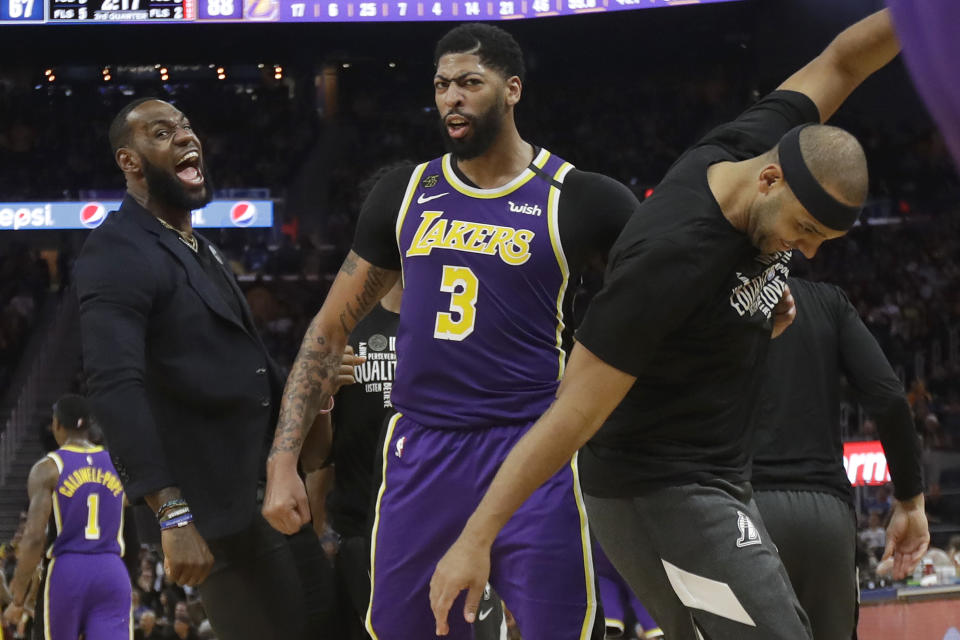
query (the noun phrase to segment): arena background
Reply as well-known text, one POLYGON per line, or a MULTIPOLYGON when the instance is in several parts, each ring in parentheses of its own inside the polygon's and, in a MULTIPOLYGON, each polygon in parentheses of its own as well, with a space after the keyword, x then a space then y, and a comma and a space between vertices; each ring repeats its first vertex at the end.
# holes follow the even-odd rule
MULTIPOLYGON (((278 360, 289 367, 309 318, 317 310, 350 242, 366 179, 384 164, 430 158, 441 151, 431 86, 433 45, 450 21, 286 24, 0 24, 0 427, 0 536, 5 577, 11 577, 28 469, 45 451, 51 402, 64 391, 83 388, 70 267, 88 231, 39 229, 16 212, 64 202, 75 203, 63 216, 81 216, 84 205, 119 200, 123 187, 105 138, 112 114, 132 98, 150 94, 171 100, 187 112, 203 140, 220 199, 234 203, 270 201, 274 215, 245 228, 226 221, 207 233, 226 250, 252 304, 266 342, 278 360)), ((960 187, 954 167, 899 59, 867 81, 832 119, 862 139, 871 164, 871 200, 863 223, 845 240, 827 245, 812 263, 797 259, 796 270, 844 286, 908 387, 923 448, 933 546, 948 552, 926 570, 938 583, 921 574, 893 586, 873 575, 870 552, 862 553, 862 638, 957 638, 960 618, 955 600, 960 521, 960 187)), ((707 5, 676 6, 503 22, 524 47, 529 71, 517 117, 521 134, 586 168, 615 176, 644 198, 675 157, 709 127, 731 117, 817 53, 840 29, 882 5, 870 0, 741 0, 707 5)), ((156 547, 146 545, 130 563, 133 582, 169 616, 184 593, 162 583, 156 547)), ((842 429, 848 441, 875 441, 875 427, 854 402, 846 401, 842 429)), ((863 527, 871 510, 886 511, 890 494, 878 486, 857 489, 863 527)), ((598 274, 591 274, 582 285, 583 302, 597 288, 598 274)), ((190 600, 199 627, 203 610, 190 600)))

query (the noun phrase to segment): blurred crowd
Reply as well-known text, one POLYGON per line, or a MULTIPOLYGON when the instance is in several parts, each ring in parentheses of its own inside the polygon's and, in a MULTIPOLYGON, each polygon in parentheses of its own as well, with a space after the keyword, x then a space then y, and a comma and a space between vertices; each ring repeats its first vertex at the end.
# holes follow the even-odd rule
POLYGON ((35 250, 21 244, 15 244, 0 253, 0 389, 7 389, 15 368, 29 336, 50 285, 50 272, 48 262, 35 250))
POLYGON ((122 191, 125 186, 108 147, 107 131, 114 114, 136 97, 153 95, 173 102, 190 117, 191 123, 202 134, 207 162, 216 188, 265 188, 277 195, 316 137, 317 120, 312 115, 313 95, 292 90, 295 84, 252 82, 247 83, 197 82, 169 84, 154 83, 133 87, 116 84, 108 85, 89 81, 32 86, 24 83, 6 83, 0 77, 0 201, 22 201, 80 199, 82 192, 92 190, 122 191))

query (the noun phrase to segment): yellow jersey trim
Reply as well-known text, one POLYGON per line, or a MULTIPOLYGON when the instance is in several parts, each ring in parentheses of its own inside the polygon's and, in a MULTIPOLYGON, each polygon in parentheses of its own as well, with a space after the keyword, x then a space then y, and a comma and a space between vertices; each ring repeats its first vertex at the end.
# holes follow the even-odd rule
POLYGON ((117 540, 119 544, 120 554, 121 558, 125 553, 125 542, 123 536, 125 511, 123 504, 125 500, 125 492, 121 492, 121 505, 119 526, 117 532, 117 540))
POLYGON ((101 446, 84 447, 72 445, 65 445, 60 448, 63 450, 79 453, 96 453, 101 452, 105 449, 101 446))
POLYGON ((401 246, 401 235, 403 224, 413 198, 415 192, 428 163, 424 163, 417 166, 411 175, 398 214, 395 230, 398 248, 400 256, 401 272, 401 284, 405 287, 405 279, 403 265, 405 253, 405 249, 401 246))
POLYGON ((50 618, 51 603, 50 596, 50 586, 52 579, 56 558, 52 558, 49 564, 45 581, 44 592, 44 601, 43 605, 44 613, 44 637, 48 639, 53 637, 50 618))
MULTIPOLYGON (((55 524, 58 537, 62 531, 62 518, 60 510, 57 491, 53 490, 51 495, 55 524)), ((58 474, 63 474, 64 464, 62 459, 57 452, 50 452, 46 456, 54 461, 58 469, 58 474)), ((52 558, 53 545, 52 541, 46 552, 47 558, 52 558)), ((59 476, 58 483, 59 485, 59 476)))
MULTIPOLYGON (((448 153, 443 156, 441 163, 444 176, 447 181, 454 189, 463 194, 474 198, 491 199, 505 196, 520 188, 535 176, 536 172, 527 167, 515 178, 503 186, 491 189, 481 189, 468 185, 457 176, 452 165, 452 155, 448 153)), ((531 163, 541 170, 551 155, 546 149, 542 149, 531 163)))
POLYGON ((55 452, 51 452, 47 454, 48 458, 55 462, 58 469, 58 473, 63 474, 64 464, 62 458, 55 452))
POLYGON ((605 617, 605 626, 608 628, 612 628, 616 629, 620 634, 624 633, 626 629, 626 625, 624 621, 619 619, 609 617, 605 617))
POLYGON ((382 455, 382 481, 378 493, 375 508, 375 517, 372 530, 371 539, 370 576, 370 598, 365 620, 365 627, 373 640, 380 640, 374 629, 372 622, 372 610, 374 593, 376 562, 375 563, 378 530, 380 522, 380 511, 382 499, 386 490, 387 478, 387 464, 395 427, 401 416, 399 412, 390 419, 384 443, 382 455))
POLYGON ((574 496, 580 519, 581 527, 581 539, 586 590, 587 596, 586 613, 580 635, 580 640, 590 640, 597 613, 597 599, 595 588, 596 584, 590 535, 586 511, 579 479, 578 462, 578 453, 574 453, 570 465, 572 471, 574 496))
POLYGON ((56 539, 62 532, 63 528, 62 523, 62 519, 57 492, 55 491, 51 493, 55 523, 57 531, 57 535, 51 543, 46 554, 48 558, 53 558, 53 547, 56 539))
MULTIPOLYGON (((557 381, 562 378, 565 368, 566 355, 563 350, 562 339, 562 334, 565 327, 562 305, 564 296, 569 282, 569 267, 563 249, 560 236, 558 219, 559 201, 561 190, 556 186, 551 186, 549 191, 548 202, 547 220, 551 244, 562 275, 562 283, 559 289, 556 301, 556 311, 557 325, 555 342, 558 353, 558 368, 557 381)), ((565 161, 553 176, 555 181, 562 184, 565 177, 574 166, 565 161)))

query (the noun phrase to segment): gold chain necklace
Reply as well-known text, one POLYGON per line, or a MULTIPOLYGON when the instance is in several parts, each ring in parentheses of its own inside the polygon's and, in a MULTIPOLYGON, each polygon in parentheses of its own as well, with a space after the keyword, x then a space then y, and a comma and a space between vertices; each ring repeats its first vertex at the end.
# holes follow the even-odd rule
POLYGON ((177 229, 159 217, 157 218, 163 226, 175 232, 183 243, 195 253, 198 253, 199 247, 197 238, 191 233, 185 233, 177 229))

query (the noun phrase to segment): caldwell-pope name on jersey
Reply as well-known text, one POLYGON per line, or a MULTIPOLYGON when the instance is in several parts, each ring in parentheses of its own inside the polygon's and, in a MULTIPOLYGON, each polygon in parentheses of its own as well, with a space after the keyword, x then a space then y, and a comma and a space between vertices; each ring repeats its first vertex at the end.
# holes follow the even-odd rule
POLYGON ((516 266, 524 264, 530 257, 530 243, 536 235, 533 231, 483 223, 443 219, 443 211, 424 211, 421 215, 422 221, 417 229, 406 256, 426 256, 435 248, 440 248, 489 255, 497 254, 505 263, 516 266))
POLYGON ((102 484, 117 497, 123 492, 122 482, 112 472, 99 468, 87 466, 73 471, 70 475, 63 479, 58 492, 67 497, 71 497, 83 484, 90 483, 102 484))

